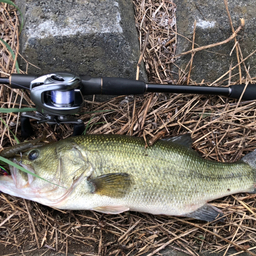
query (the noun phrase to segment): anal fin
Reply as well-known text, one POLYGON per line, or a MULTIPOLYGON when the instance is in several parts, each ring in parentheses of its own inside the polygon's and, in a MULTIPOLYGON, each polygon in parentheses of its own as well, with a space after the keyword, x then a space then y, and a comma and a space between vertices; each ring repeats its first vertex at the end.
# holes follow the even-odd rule
POLYGON ((217 219, 222 222, 226 219, 223 218, 223 212, 217 208, 209 204, 206 204, 196 210, 188 214, 182 215, 185 217, 190 217, 192 218, 201 220, 209 222, 213 221, 217 219))
POLYGON ((106 206, 96 207, 92 209, 94 210, 102 213, 111 214, 118 214, 129 210, 129 208, 125 206, 119 205, 121 206, 106 206))

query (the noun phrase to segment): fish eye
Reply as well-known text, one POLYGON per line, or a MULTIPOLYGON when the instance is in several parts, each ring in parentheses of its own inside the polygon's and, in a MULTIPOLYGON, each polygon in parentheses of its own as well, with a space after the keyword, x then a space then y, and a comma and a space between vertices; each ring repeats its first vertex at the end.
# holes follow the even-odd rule
POLYGON ((38 158, 39 154, 39 151, 37 150, 32 150, 28 155, 28 159, 32 161, 38 158))

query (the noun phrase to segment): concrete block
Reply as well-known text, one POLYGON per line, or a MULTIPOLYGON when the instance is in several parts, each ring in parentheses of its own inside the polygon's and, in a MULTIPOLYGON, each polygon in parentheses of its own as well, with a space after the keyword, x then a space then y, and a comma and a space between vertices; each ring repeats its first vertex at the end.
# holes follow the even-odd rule
MULTIPOLYGON (((109 76, 129 78, 135 78, 136 70, 136 65, 139 58, 139 45, 137 32, 135 26, 133 6, 132 1, 122 0, 69 0, 65 1, 55 0, 48 1, 36 0, 16 0, 16 4, 20 7, 25 17, 25 25, 21 37, 21 54, 30 62, 40 68, 39 70, 29 65, 29 73, 35 73, 40 74, 55 71, 65 71, 97 77, 102 76, 109 76)), ((25 62, 21 61, 22 68, 25 69, 25 62)), ((142 79, 146 79, 145 71, 142 76, 142 79)))
MULTIPOLYGON (((224 3, 224 1, 200 0, 181 0, 176 1, 177 7, 177 27, 178 33, 192 40, 193 36, 194 21, 196 20, 196 38, 195 43, 202 46, 222 41, 228 38, 232 35, 232 32, 224 3)), ((234 39, 232 41, 226 44, 196 53, 194 59, 191 77, 194 81, 199 82, 203 80, 206 82, 213 82, 227 71, 228 71, 231 65, 234 66, 237 64, 236 51, 234 49, 230 57, 230 54, 234 45, 234 39)), ((235 30, 240 24, 240 18, 245 18, 245 29, 238 36, 239 42, 244 58, 256 49, 256 6, 254 0, 234 0, 228 2, 229 9, 235 30)), ((177 54, 191 49, 191 42, 180 36, 178 36, 177 54)), ((256 55, 254 55, 245 62, 247 67, 250 66, 250 72, 251 76, 256 76, 256 55)), ((178 58, 176 64, 177 64, 184 69, 191 57, 191 54, 178 58)), ((232 81, 236 81, 240 77, 237 75, 232 78, 232 81)), ((232 76, 239 71, 236 68, 232 73, 232 76)), ((243 76, 246 77, 246 72, 243 70, 243 76)))

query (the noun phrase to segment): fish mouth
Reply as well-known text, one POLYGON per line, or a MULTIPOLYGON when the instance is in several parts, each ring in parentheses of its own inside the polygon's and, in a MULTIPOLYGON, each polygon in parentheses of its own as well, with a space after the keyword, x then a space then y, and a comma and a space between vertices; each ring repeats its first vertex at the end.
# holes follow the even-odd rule
MULTIPOLYGON (((31 174, 20 170, 16 167, 10 165, 10 176, 12 177, 13 181, 16 186, 17 189, 21 189, 27 186, 31 185, 34 179, 34 176, 31 174)), ((26 165, 21 162, 20 162, 15 159, 13 159, 13 162, 18 165, 22 167, 28 171, 32 173, 36 173, 30 165, 26 165)))
POLYGON ((83 175, 74 180, 73 181, 70 187, 67 188, 57 184, 49 183, 48 182, 49 186, 41 184, 37 182, 37 178, 32 175, 33 174, 36 174, 33 168, 29 165, 13 159, 12 161, 16 164, 24 168, 32 173, 32 174, 19 170, 16 166, 9 165, 10 175, 0 176, 0 191, 7 194, 18 197, 38 202, 42 204, 59 208, 65 201, 75 188, 81 181, 83 179, 83 175))
MULTIPOLYGON (((56 207, 62 200, 66 198, 70 192, 70 190, 66 191, 66 188, 62 194, 56 196, 52 193, 59 187, 55 186, 51 189, 47 189, 47 187, 43 187, 44 191, 42 191, 42 187, 39 187, 35 184, 30 185, 36 178, 32 175, 28 173, 24 172, 20 170, 16 167, 10 165, 9 167, 10 171, 10 175, 0 176, 0 191, 4 193, 8 194, 12 196, 19 197, 29 200, 35 201, 45 205, 52 206, 56 207), (55 196, 52 197, 51 194, 55 196)), ((31 166, 23 164, 14 159, 13 162, 33 173, 36 173, 31 166)))
POLYGON ((9 175, 0 176, 0 191, 7 194, 18 197, 21 197, 25 199, 30 199, 29 195, 31 195, 31 190, 29 186, 24 186, 25 182, 17 177, 18 177, 18 169, 14 167, 12 167, 10 171, 11 171, 11 174, 9 175), (23 188, 22 186, 23 183, 23 188))

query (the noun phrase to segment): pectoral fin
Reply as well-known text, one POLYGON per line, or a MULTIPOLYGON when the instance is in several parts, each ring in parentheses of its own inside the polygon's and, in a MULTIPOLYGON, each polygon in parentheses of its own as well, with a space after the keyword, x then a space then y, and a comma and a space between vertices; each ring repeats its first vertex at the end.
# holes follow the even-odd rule
POLYGON ((208 222, 213 221, 217 219, 221 218, 219 221, 223 222, 224 220, 222 211, 215 207, 209 204, 206 204, 199 208, 195 211, 185 215, 182 216, 186 217, 190 217, 196 219, 203 220, 208 222))
POLYGON ((129 210, 129 208, 125 206, 103 206, 99 207, 93 208, 93 210, 103 213, 110 214, 118 214, 129 210))
POLYGON ((125 173, 112 173, 104 175, 91 179, 88 180, 91 186, 91 192, 96 194, 101 195, 117 198, 119 198, 124 197, 131 185, 131 179, 129 174, 125 173))

